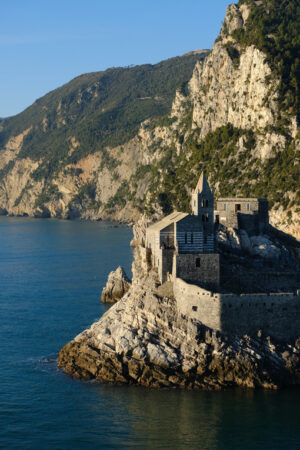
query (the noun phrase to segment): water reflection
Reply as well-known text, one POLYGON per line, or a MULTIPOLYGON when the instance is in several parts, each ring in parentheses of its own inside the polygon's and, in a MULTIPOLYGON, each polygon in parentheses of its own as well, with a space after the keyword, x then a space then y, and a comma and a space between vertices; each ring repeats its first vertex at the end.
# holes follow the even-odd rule
POLYGON ((119 387, 94 385, 93 389, 98 397, 93 405, 93 412, 101 417, 103 413, 103 406, 108 400, 110 412, 115 409, 116 415, 111 414, 112 426, 118 428, 126 421, 128 435, 122 446, 129 448, 172 448, 176 449, 187 448, 214 449, 268 449, 287 448, 285 443, 289 442, 288 448, 300 448, 299 409, 300 393, 299 389, 274 392, 233 390, 224 392, 199 392, 168 390, 157 391, 144 389, 136 387, 119 387))

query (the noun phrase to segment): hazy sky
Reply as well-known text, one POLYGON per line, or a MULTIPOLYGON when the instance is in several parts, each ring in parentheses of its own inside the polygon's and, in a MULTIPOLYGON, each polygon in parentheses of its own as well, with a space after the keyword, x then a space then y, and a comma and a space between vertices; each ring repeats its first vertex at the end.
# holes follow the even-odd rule
POLYGON ((0 82, 0 117, 6 117, 20 112, 41 96, 81 74, 101 70, 114 66, 124 66, 132 64, 153 63, 199 48, 210 48, 218 34, 229 0, 71 0, 0 0, 0 51, 1 59, 0 82))

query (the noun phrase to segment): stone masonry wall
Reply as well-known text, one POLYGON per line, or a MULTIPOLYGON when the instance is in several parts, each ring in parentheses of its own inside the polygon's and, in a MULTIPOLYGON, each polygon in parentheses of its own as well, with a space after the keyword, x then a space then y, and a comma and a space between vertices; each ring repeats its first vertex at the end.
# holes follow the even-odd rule
POLYGON ((243 334, 255 335, 261 329, 266 336, 269 335, 282 341, 288 341, 294 338, 300 334, 300 290, 296 295, 292 293, 272 294, 245 294, 241 295, 225 294, 216 294, 196 286, 187 283, 177 277, 174 281, 174 294, 176 299, 178 311, 185 315, 196 319, 211 328, 217 330, 230 334, 245 335, 243 334))
POLYGON ((207 254, 199 253, 193 254, 175 254, 173 262, 173 277, 196 283, 200 280, 203 283, 208 285, 211 289, 216 289, 220 283, 220 271, 219 254, 209 253, 207 254))
POLYGON ((178 277, 173 280, 173 290, 177 305, 178 312, 188 317, 190 317, 200 321, 205 325, 215 330, 221 330, 221 311, 219 294, 214 294, 211 292, 200 287, 187 283, 178 277))
POLYGON ((160 249, 159 264, 158 270, 159 274, 159 277, 162 283, 166 282, 167 280, 168 273, 172 274, 173 259, 173 255, 174 251, 170 249, 160 249))

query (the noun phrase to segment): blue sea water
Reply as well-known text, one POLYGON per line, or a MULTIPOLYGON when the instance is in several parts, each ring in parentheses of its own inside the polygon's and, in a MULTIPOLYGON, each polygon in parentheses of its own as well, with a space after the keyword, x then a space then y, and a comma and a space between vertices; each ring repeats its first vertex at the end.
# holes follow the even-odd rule
POLYGON ((100 294, 109 272, 121 264, 129 274, 133 255, 128 244, 132 234, 130 229, 106 223, 93 223, 15 218, 0 218, 0 447, 6 449, 156 449, 300 449, 300 389, 291 389, 275 392, 233 390, 224 392, 195 392, 171 390, 154 391, 137 387, 102 385, 98 383, 80 381, 69 378, 57 368, 57 353, 63 345, 101 316, 109 307, 100 304, 100 294))

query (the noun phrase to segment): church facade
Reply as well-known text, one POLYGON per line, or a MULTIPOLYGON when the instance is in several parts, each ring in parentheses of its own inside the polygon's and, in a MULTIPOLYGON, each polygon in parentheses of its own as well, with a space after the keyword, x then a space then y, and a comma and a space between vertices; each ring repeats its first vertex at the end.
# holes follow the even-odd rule
POLYGON ((151 262, 153 266, 157 267, 161 282, 164 283, 169 277, 180 278, 188 282, 195 283, 201 283, 213 289, 219 285, 220 272, 219 255, 215 250, 214 225, 214 196, 203 173, 202 173, 195 190, 192 195, 192 214, 177 212, 171 214, 148 228, 146 234, 146 246, 151 256, 151 262))
POLYGON ((157 268, 161 284, 170 279, 174 280, 179 278, 191 284, 198 284, 215 291, 220 285, 220 256, 216 250, 215 235, 215 225, 220 224, 238 229, 244 229, 250 235, 262 233, 269 224, 268 215, 268 203, 266 199, 246 198, 221 198, 216 201, 218 209, 214 210, 214 195, 203 172, 191 197, 191 206, 192 214, 180 212, 174 212, 146 229, 146 245, 148 257, 151 261, 151 266, 157 268))

